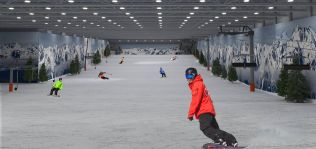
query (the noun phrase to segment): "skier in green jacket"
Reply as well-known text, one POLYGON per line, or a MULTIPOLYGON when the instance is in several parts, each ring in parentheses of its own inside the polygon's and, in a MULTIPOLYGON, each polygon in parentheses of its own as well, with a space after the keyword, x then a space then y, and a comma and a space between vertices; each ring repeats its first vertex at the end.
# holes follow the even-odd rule
POLYGON ((58 94, 58 91, 62 89, 63 87, 62 78, 58 78, 60 79, 54 83, 50 92, 50 95, 54 94, 52 93, 55 92, 55 96, 59 95, 58 94))

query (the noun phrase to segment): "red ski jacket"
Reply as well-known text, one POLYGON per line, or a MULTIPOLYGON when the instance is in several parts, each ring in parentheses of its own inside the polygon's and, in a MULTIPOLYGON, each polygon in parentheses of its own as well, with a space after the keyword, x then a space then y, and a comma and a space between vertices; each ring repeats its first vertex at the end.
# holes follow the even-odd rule
POLYGON ((216 114, 215 109, 212 101, 207 89, 206 88, 203 82, 203 80, 201 76, 199 75, 197 75, 192 82, 189 83, 189 86, 192 94, 192 98, 188 114, 188 118, 191 117, 193 117, 195 114, 196 119, 199 119, 199 116, 204 113, 211 113, 214 117, 216 114))

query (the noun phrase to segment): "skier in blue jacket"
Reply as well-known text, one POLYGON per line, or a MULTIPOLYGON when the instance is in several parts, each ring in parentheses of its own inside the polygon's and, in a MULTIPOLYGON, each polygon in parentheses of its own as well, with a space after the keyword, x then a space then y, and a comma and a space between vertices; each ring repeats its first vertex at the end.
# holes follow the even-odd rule
POLYGON ((162 75, 161 78, 166 77, 165 71, 164 71, 162 67, 160 67, 160 74, 162 75))

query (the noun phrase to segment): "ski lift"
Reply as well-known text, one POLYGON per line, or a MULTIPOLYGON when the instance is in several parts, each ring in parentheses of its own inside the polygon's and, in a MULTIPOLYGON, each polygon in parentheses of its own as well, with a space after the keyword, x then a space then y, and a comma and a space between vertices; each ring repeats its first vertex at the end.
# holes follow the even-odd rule
MULTIPOLYGON (((310 68, 310 62, 306 64, 299 64, 301 63, 297 64, 283 64, 283 68, 286 70, 310 70, 311 66, 310 68)), ((290 58, 291 59, 297 58, 297 56, 288 56, 284 58, 286 58, 286 59, 290 58)), ((302 56, 300 57, 305 59, 307 57, 302 56)))

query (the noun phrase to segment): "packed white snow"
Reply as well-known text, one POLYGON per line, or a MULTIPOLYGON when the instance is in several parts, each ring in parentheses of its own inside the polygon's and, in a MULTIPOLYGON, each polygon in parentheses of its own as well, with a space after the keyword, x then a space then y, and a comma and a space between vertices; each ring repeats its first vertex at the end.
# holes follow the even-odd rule
POLYGON ((282 97, 274 96, 261 91, 250 93, 248 87, 238 82, 232 83, 212 75, 198 64, 193 56, 178 56, 177 60, 170 62, 170 55, 133 55, 125 56, 124 64, 118 64, 122 56, 112 56, 108 59, 108 63, 103 62, 94 69, 94 67, 88 67, 88 71, 83 71, 80 75, 63 77, 64 88, 61 92, 61 97, 47 96, 53 81, 35 84, 19 84, 18 90, 12 94, 7 92, 7 84, 2 85, 1 109, 2 119, 1 149, 143 149, 199 149, 205 143, 211 142, 199 129, 199 124, 197 120, 191 121, 187 120, 187 113, 191 98, 191 95, 184 76, 185 69, 190 66, 196 67, 202 76, 214 102, 217 113, 217 118, 220 128, 235 135, 241 146, 246 146, 250 149, 316 149, 316 109, 315 104, 308 103, 300 104, 285 102, 282 97), (106 71, 109 75, 110 80, 102 80, 98 78, 99 71, 106 71), (161 66, 166 72, 167 78, 160 78, 159 70, 161 66))

